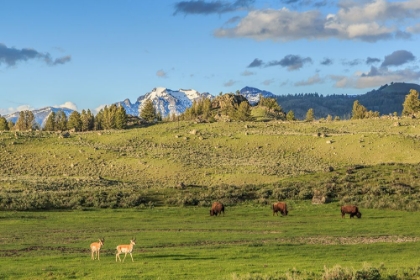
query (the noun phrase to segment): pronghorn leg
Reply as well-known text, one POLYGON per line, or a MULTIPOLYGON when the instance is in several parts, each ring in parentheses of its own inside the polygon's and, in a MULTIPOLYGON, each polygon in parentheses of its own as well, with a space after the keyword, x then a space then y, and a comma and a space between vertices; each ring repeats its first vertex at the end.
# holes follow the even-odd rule
POLYGON ((125 253, 125 256, 122 262, 124 262, 127 255, 127 253, 125 253))
POLYGON ((119 256, 120 253, 117 253, 116 256, 116 262, 117 262, 119 258, 121 263, 121 260, 119 256))
POLYGON ((134 262, 131 251, 130 254, 130 255, 132 259, 132 262, 134 262))
POLYGON ((94 251, 92 251, 91 254, 91 259, 94 260, 94 251))

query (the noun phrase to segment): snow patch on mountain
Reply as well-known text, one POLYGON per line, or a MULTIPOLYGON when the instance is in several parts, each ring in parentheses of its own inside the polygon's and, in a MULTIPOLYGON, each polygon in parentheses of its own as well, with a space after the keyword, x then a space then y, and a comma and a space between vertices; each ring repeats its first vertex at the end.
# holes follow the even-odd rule
POLYGON ((249 102, 251 105, 255 105, 259 102, 260 98, 260 95, 266 98, 274 98, 277 96, 272 93, 268 91, 257 89, 259 88, 255 88, 247 86, 240 90, 240 94, 244 96, 249 102))
MULTIPOLYGON (((55 112, 56 114, 60 111, 64 111, 64 112, 68 118, 70 115, 74 110, 66 108, 50 107, 45 107, 40 109, 32 110, 32 112, 34 115, 35 120, 36 124, 40 127, 44 127, 47 119, 51 112, 55 112)), ((15 124, 19 118, 20 111, 3 116, 7 119, 5 120, 11 121, 15 124)))
POLYGON ((203 98, 213 98, 209 93, 199 93, 198 91, 191 89, 185 89, 173 90, 163 87, 156 87, 150 92, 142 96, 138 97, 135 103, 131 103, 130 99, 125 99, 124 101, 118 102, 116 104, 125 108, 127 114, 139 116, 143 106, 146 100, 152 100, 153 103, 156 110, 162 117, 166 117, 172 115, 178 115, 183 113, 187 108, 191 107, 192 103, 196 100, 203 98))

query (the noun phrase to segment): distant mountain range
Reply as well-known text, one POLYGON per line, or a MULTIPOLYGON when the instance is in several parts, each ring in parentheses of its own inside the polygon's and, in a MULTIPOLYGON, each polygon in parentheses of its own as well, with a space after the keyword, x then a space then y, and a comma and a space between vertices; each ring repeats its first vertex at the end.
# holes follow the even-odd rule
MULTIPOLYGON (((47 119, 51 112, 55 112, 56 113, 63 110, 67 117, 71 114, 74 110, 66 108, 52 107, 46 107, 40 109, 32 110, 32 114, 33 113, 35 118, 35 122, 41 127, 44 127, 45 124, 47 119)), ((16 112, 14 113, 3 116, 7 119, 5 120, 11 121, 14 123, 16 123, 19 117, 20 112, 16 112)))
MULTIPOLYGON (((276 95, 270 92, 247 86, 240 90, 240 94, 248 100, 252 106, 258 103, 260 96, 266 97, 275 98, 286 113, 292 109, 297 119, 304 119, 307 111, 312 107, 316 118, 324 118, 328 115, 334 116, 338 116, 343 119, 349 118, 351 114, 353 102, 357 100, 369 110, 375 111, 379 111, 382 115, 396 112, 400 114, 402 110, 402 105, 410 89, 414 89, 420 92, 420 85, 409 83, 391 83, 361 95, 329 95, 325 96, 317 93, 311 93, 288 95, 276 95)), ((144 102, 149 99, 152 100, 157 111, 163 118, 173 114, 178 115, 182 113, 191 106, 194 101, 203 98, 211 98, 215 97, 206 92, 200 93, 193 89, 185 89, 173 90, 162 87, 157 87, 150 92, 138 97, 134 104, 128 99, 114 103, 125 108, 128 115, 139 116, 144 102)), ((48 116, 52 111, 56 112, 63 110, 68 117, 74 110, 66 108, 46 107, 41 109, 33 110, 36 122, 42 127, 44 126, 48 116)), ((19 111, 3 117, 16 123, 19 116, 19 111)))

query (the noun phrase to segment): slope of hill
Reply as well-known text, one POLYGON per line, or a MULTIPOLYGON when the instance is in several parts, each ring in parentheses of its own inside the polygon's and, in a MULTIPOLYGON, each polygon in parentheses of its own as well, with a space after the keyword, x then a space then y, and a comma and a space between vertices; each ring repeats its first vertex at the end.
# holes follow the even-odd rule
POLYGON ((0 209, 30 209, 86 207, 135 207, 141 204, 163 205, 203 205, 214 199, 225 199, 228 203, 233 204, 246 200, 261 202, 280 199, 311 199, 313 191, 317 189, 338 199, 348 199, 374 207, 373 200, 378 199, 378 194, 385 194, 377 207, 420 208, 418 201, 420 187, 418 178, 420 153, 420 130, 419 119, 403 118, 396 123, 391 119, 377 119, 324 122, 219 122, 213 123, 177 122, 160 123, 141 128, 117 131, 71 133, 69 138, 60 138, 58 134, 47 132, 0 132, 0 171, 0 209))
POLYGON ((324 118, 328 115, 334 116, 338 116, 342 119, 346 119, 350 118, 353 104, 356 99, 369 110, 377 111, 382 115, 392 114, 396 111, 399 116, 401 114, 403 107, 402 105, 410 89, 414 89, 420 92, 420 85, 409 83, 392 83, 392 84, 382 86, 376 90, 371 91, 360 95, 330 95, 326 96, 316 93, 298 94, 292 95, 276 96, 277 101, 285 111, 293 110, 297 119, 304 119, 307 111, 311 108, 314 109, 315 118, 324 118))
POLYGON ((378 111, 382 114, 391 114, 395 112, 401 114, 403 107, 402 105, 405 99, 405 97, 412 88, 420 92, 420 85, 416 84, 408 83, 391 83, 393 84, 383 86, 376 90, 373 90, 363 95, 358 99, 361 104, 365 106, 369 110, 378 111))

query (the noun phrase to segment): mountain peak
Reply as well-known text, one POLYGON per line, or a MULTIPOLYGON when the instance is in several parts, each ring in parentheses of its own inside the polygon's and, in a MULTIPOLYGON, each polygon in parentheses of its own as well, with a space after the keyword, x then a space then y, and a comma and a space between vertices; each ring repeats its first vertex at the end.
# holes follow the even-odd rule
POLYGON ((184 112, 188 108, 192 105, 193 101, 202 98, 211 98, 211 95, 207 93, 200 93, 193 89, 185 89, 173 90, 163 87, 154 87, 152 91, 143 95, 138 97, 136 102, 132 104, 130 102, 126 102, 127 99, 122 102, 117 102, 116 104, 124 107, 127 113, 128 114, 136 116, 140 115, 141 110, 145 101, 148 100, 152 100, 156 110, 162 117, 165 117, 173 114, 178 115, 184 112))
POLYGON ((272 98, 276 97, 274 94, 268 91, 258 89, 253 87, 246 86, 240 90, 240 94, 244 96, 248 100, 251 105, 254 105, 259 102, 260 96, 260 95, 267 98, 272 98))

